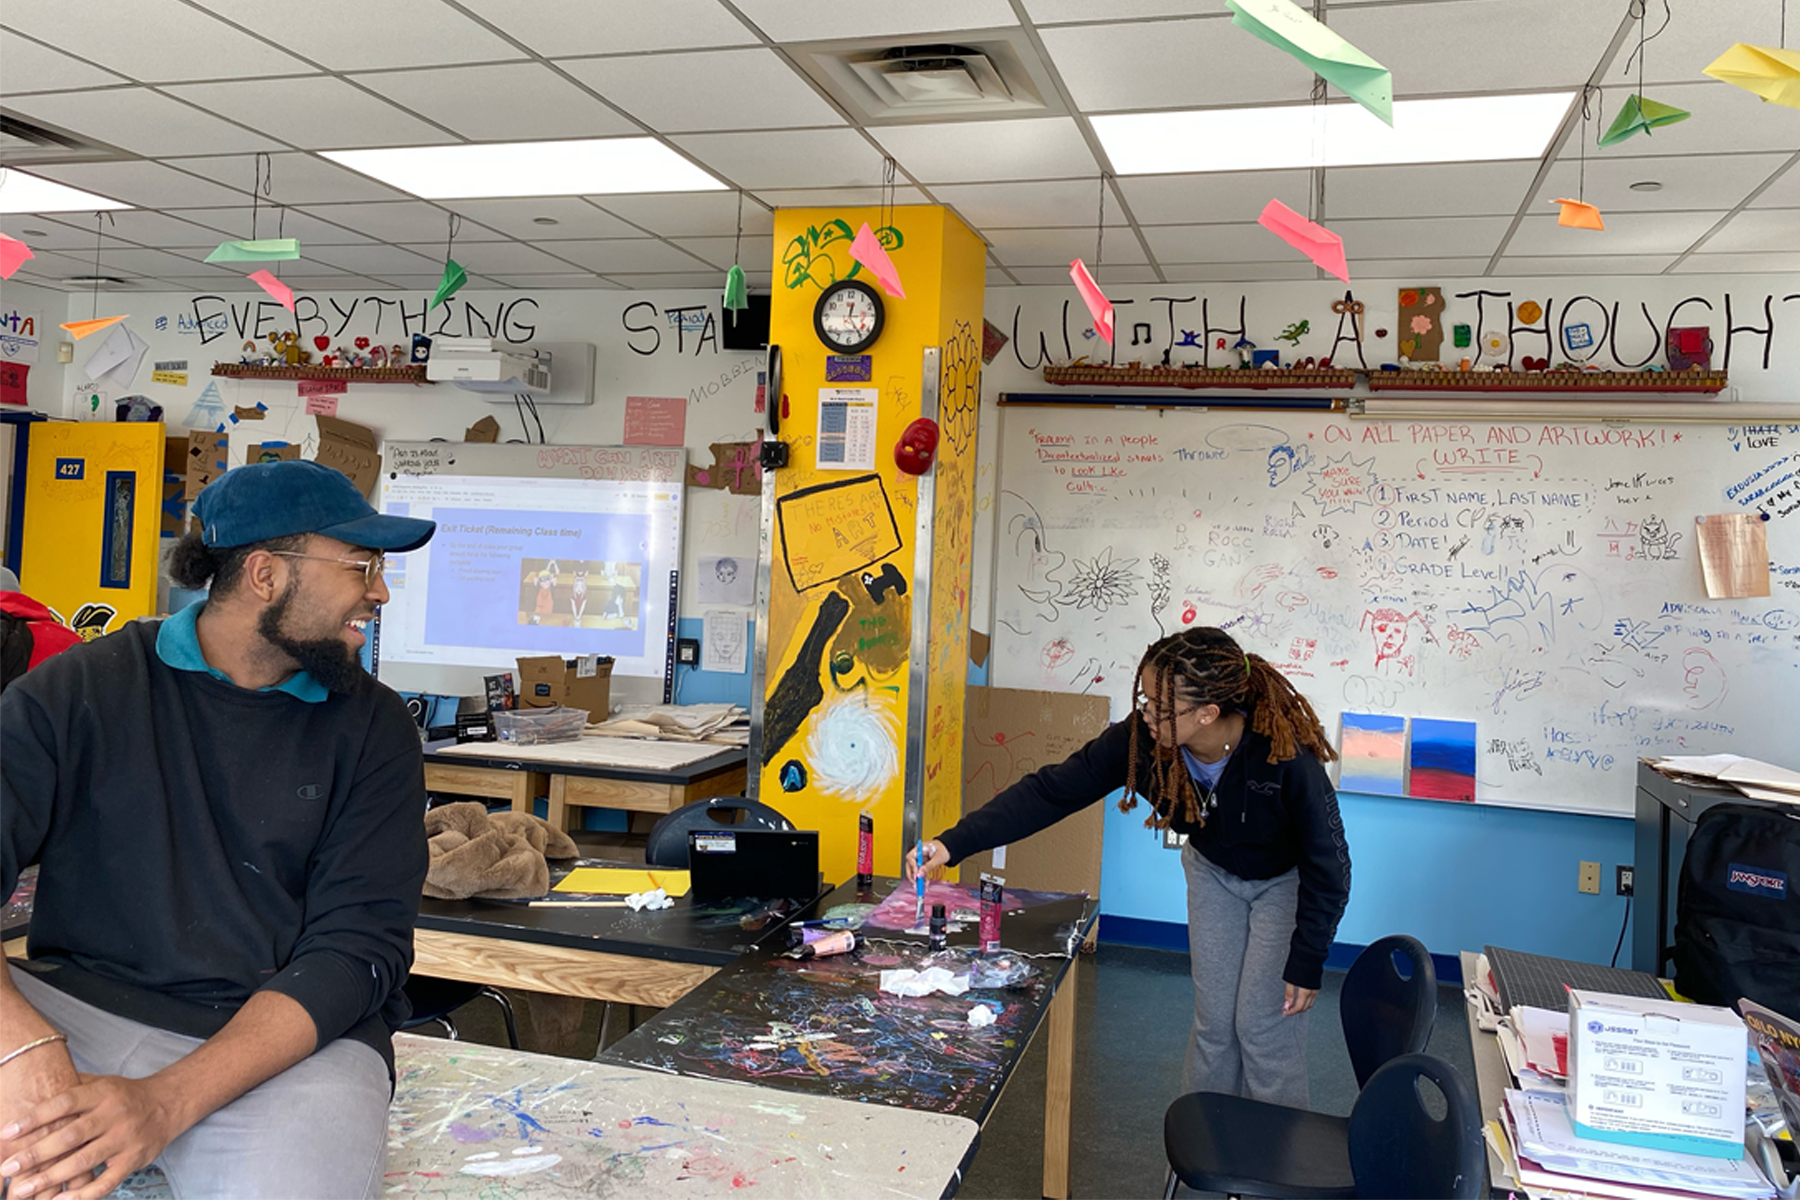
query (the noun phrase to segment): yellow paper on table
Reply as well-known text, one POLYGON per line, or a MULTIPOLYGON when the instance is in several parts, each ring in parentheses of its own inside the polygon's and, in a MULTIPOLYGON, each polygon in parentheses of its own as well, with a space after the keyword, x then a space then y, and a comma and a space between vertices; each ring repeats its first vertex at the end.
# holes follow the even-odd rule
POLYGON ((1391 72, 1289 0, 1226 0, 1234 14, 1232 23, 1299 61, 1389 125, 1393 125, 1392 77, 1391 72))
POLYGON ((1800 51, 1740 43, 1732 46, 1704 70, 1705 74, 1758 95, 1767 102, 1800 109, 1800 51))
POLYGON ((551 889, 556 892, 593 894, 628 895, 661 888, 671 899, 685 895, 691 889, 690 872, 686 870, 656 870, 616 868, 577 867, 551 889))

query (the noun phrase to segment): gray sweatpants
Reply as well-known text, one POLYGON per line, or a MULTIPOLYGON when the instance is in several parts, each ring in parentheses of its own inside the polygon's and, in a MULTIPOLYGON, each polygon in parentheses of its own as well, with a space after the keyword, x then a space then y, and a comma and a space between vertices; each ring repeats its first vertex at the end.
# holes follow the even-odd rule
POLYGON ((1245 881, 1213 865, 1190 844, 1181 853, 1188 891, 1188 921, 1195 1010, 1192 1034, 1184 1065, 1183 1092, 1206 1091, 1240 1095, 1261 1101, 1300 1108, 1307 1107, 1307 1013, 1284 1017, 1285 984, 1282 977, 1295 924, 1299 881, 1297 869, 1269 880, 1245 881))
MULTIPOLYGON (((367 1198, 382 1195, 390 1085, 385 1063, 373 1049, 359 1042, 341 1038, 221 1108, 175 1139, 157 1160, 178 1200, 206 1197, 267 1198, 367 1198)), ((77 1072, 143 1078, 175 1063, 203 1042, 117 1016, 70 996, 9 965, 10 978, 27 1001, 67 1038, 77 1072)))

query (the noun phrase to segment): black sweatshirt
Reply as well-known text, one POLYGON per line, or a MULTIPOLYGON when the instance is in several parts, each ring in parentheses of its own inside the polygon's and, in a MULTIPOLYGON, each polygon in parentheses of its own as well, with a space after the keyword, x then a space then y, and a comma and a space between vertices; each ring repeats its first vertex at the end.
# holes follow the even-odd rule
MULTIPOLYGON (((1296 921, 1283 981, 1314 990, 1320 986, 1323 966, 1349 896, 1350 860, 1334 788, 1318 759, 1303 748, 1293 760, 1271 764, 1269 739, 1246 729, 1244 740, 1230 757, 1216 787, 1217 806, 1202 828, 1184 819, 1185 805, 1178 804, 1170 827, 1189 836, 1190 844, 1212 864, 1244 880, 1270 879, 1300 869, 1296 921)), ((1132 718, 1111 726, 1064 762, 1032 772, 939 836, 953 865, 972 854, 1023 839, 1125 786, 1130 737, 1139 736, 1139 793, 1155 786, 1152 741, 1138 720, 1132 718)))
POLYGON ((254 691, 164 663, 155 651, 159 622, 136 622, 96 642, 72 648, 22 677, 0 699, 0 895, 10 894, 23 866, 41 863, 25 968, 46 983, 116 1015, 197 1038, 217 1034, 250 996, 264 988, 290 996, 313 1017, 319 1047, 346 1035, 371 1046, 392 1066, 391 1032, 408 1014, 403 985, 427 861, 422 819, 426 804, 419 734, 398 695, 376 682, 311 704, 282 691, 254 691))

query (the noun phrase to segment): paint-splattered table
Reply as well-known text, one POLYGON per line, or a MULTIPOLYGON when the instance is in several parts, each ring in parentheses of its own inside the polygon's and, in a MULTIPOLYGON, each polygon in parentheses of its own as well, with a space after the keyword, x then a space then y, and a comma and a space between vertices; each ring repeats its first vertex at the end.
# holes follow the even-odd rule
MULTIPOLYGON (((864 926, 868 942, 857 954, 800 962, 777 953, 782 947, 765 942, 605 1052, 601 1061, 759 1085, 794 1095, 821 1096, 956 1115, 984 1123, 1014 1069, 1048 1014, 1049 1037, 1043 1196, 1060 1200, 1068 1194, 1069 1127, 1076 999, 1073 957, 1098 911, 1089 898, 1038 894, 1032 905, 1007 914, 1002 926, 1005 947, 1026 953, 1039 972, 1024 987, 972 990, 958 996, 902 997, 879 992, 879 972, 917 959, 922 940, 902 930, 864 926), (967 1018, 977 1002, 995 1010, 995 1023, 978 1029, 967 1018)), ((819 911, 828 915, 839 905, 882 900, 899 882, 879 879, 871 895, 845 885, 820 902, 819 911)), ((951 944, 971 944, 973 928, 951 935, 951 944)))

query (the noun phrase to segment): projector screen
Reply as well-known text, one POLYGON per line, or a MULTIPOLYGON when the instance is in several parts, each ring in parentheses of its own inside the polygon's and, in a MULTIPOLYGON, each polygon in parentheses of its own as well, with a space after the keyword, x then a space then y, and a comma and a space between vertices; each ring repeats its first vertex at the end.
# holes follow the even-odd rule
POLYGON ((679 570, 684 451, 630 447, 475 446, 449 443, 401 443, 388 446, 380 508, 387 513, 434 519, 439 528, 427 547, 392 560, 386 575, 391 598, 381 611, 378 675, 397 690, 464 695, 480 694, 483 676, 513 668, 520 656, 610 655, 616 675, 665 678, 669 669, 675 574, 679 570))

